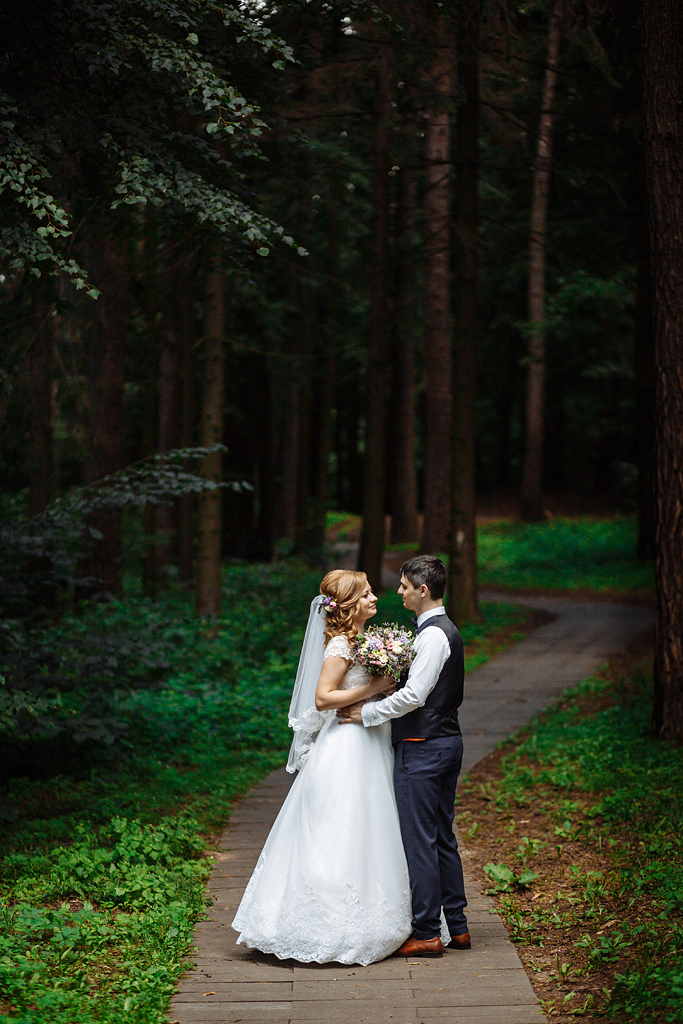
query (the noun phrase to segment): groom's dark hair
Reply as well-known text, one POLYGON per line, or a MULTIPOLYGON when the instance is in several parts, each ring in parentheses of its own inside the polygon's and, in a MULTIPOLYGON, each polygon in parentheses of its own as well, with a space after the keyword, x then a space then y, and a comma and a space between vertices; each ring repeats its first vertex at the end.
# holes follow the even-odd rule
POLYGON ((433 600, 443 599, 447 576, 447 571, 443 562, 438 558, 432 555, 419 555, 408 560, 401 568, 401 574, 416 588, 425 583, 433 600))

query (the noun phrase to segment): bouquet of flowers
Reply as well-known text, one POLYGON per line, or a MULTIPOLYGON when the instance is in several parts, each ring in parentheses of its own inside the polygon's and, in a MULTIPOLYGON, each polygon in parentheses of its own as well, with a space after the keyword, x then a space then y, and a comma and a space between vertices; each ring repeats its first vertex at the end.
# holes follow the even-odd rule
POLYGON ((384 675, 398 679, 403 671, 408 669, 414 657, 413 636, 409 631, 394 622, 382 625, 369 627, 364 635, 355 637, 355 658, 357 663, 363 666, 370 675, 384 675))

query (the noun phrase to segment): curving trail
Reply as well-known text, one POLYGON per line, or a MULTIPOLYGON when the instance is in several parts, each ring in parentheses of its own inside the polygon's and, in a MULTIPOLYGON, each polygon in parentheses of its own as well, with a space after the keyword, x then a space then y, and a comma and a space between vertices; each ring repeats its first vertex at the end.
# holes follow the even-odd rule
MULTIPOLYGON (((208 888, 213 903, 208 920, 197 925, 194 972, 186 974, 173 1000, 170 1020, 179 1024, 235 1024, 239 1021, 268 1021, 277 1024, 362 1024, 541 1024, 546 1021, 516 952, 497 913, 491 913, 492 901, 478 892, 471 879, 466 878, 473 949, 468 953, 447 951, 441 961, 390 959, 364 968, 334 964, 301 966, 237 947, 230 924, 261 847, 292 780, 282 769, 272 773, 239 802, 222 839, 208 888)), ((616 603, 575 601, 569 598, 521 597, 487 592, 481 596, 547 609, 558 617, 468 676, 462 715, 466 771, 561 694, 566 688, 596 671, 609 655, 622 650, 654 620, 651 610, 616 603)))
POLYGON ((633 639, 654 622, 654 612, 647 608, 611 602, 576 600, 569 597, 521 596, 482 590, 482 599, 503 601, 546 610, 556 615, 555 620, 536 629, 527 637, 467 676, 465 701, 461 710, 462 733, 465 739, 464 771, 468 771, 500 742, 519 729, 539 712, 559 698, 566 689, 597 671, 610 655, 624 650, 633 639))

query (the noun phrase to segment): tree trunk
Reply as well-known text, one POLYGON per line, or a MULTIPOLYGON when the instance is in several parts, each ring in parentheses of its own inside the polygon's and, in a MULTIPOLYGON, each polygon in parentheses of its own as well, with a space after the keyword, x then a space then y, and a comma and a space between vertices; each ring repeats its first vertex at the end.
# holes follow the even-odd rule
MULTIPOLYGON (((140 245, 142 260, 139 288, 144 297, 145 336, 146 344, 143 351, 146 373, 141 445, 134 458, 148 457, 154 455, 158 449, 159 364, 159 333, 157 316, 160 300, 158 285, 158 241, 156 229, 152 219, 148 217, 140 245)), ((158 507, 148 503, 144 508, 143 521, 144 552, 142 567, 142 592, 145 597, 155 598, 158 594, 160 580, 159 576, 157 520, 158 507)))
POLYGON ((561 22, 564 0, 555 0, 548 33, 546 67, 542 91, 540 121, 533 181, 530 227, 528 301, 530 335, 528 351, 525 452, 522 481, 520 511, 522 518, 528 522, 543 519, 544 396, 545 370, 545 254, 548 198, 550 178, 556 84, 561 37, 561 22))
MULTIPOLYGON (((125 456, 123 439, 125 435, 123 389, 129 277, 129 267, 126 236, 114 235, 113 227, 106 225, 96 239, 97 253, 93 261, 92 281, 101 293, 94 305, 90 347, 90 415, 84 471, 84 483, 92 483, 122 468, 125 456)), ((120 593, 121 584, 121 514, 97 512, 88 517, 89 524, 103 534, 102 539, 95 541, 88 562, 87 573, 97 578, 111 593, 120 593)))
POLYGON ((453 422, 453 475, 452 508, 449 544, 448 606, 450 616, 456 624, 480 618, 477 587, 475 499, 476 457, 475 440, 476 420, 477 289, 479 161, 478 157, 480 101, 479 92, 479 5, 475 3, 462 10, 462 22, 459 34, 459 82, 464 99, 459 109, 457 121, 458 174, 455 217, 456 291, 457 322, 453 422))
POLYGON ((382 564, 385 536, 385 459, 388 364, 388 309, 387 296, 388 274, 388 177, 389 168, 390 74, 387 48, 382 46, 379 58, 379 76, 376 118, 373 188, 373 256, 371 306, 371 335, 366 386, 367 402, 367 428, 364 467, 363 520, 358 562, 358 568, 366 573, 373 588, 381 588, 382 564))
MULTIPOLYGON (((178 261, 179 257, 177 248, 166 244, 164 260, 159 370, 158 411, 158 448, 161 453, 179 448, 181 433, 181 380, 182 320, 180 302, 182 291, 182 267, 178 261)), ((157 527, 161 535, 157 553, 158 565, 161 570, 168 564, 174 562, 178 523, 178 506, 157 506, 157 527)))
MULTIPOLYGON (((200 444, 206 447, 223 441, 223 349, 225 329, 225 280, 218 258, 214 257, 206 279, 205 300, 204 377, 200 434, 200 444)), ((221 548, 221 488, 212 489, 199 495, 199 541, 197 587, 197 614, 201 617, 219 618, 221 609, 220 590, 221 548)), ((206 457, 203 464, 203 476, 218 483, 221 477, 222 458, 219 451, 206 457)))
POLYGON ((654 560, 656 551, 655 448, 655 380, 651 274, 649 250, 644 247, 639 255, 634 316, 635 352, 636 420, 638 455, 638 524, 637 557, 642 560, 654 560))
POLYGON ((512 450, 513 425, 517 376, 519 370, 518 337, 507 329, 499 342, 495 351, 496 379, 495 413, 496 455, 496 487, 507 490, 511 484, 512 450))
POLYGON ((297 480, 296 489, 296 523, 294 548, 296 552, 307 552, 310 548, 310 529, 311 495, 313 490, 311 449, 313 441, 312 421, 314 410, 313 393, 316 383, 313 368, 313 347, 314 313, 311 289, 305 284, 300 284, 299 292, 300 327, 297 347, 298 381, 296 406, 298 418, 297 429, 298 451, 296 459, 297 480))
POLYGON ((26 409, 27 443, 26 470, 28 477, 28 518, 39 515, 48 505, 53 495, 54 485, 54 416, 53 383, 55 368, 53 314, 54 310, 49 300, 46 286, 42 281, 35 292, 35 314, 32 325, 33 333, 28 354, 28 400, 26 409))
POLYGON ((658 601, 656 627, 655 686, 652 727, 656 737, 678 743, 683 742, 683 574, 681 562, 681 538, 683 531, 683 261, 680 244, 683 237, 683 7, 672 0, 643 0, 646 169, 649 208, 655 349, 657 528, 656 580, 658 601))
POLYGON ((391 450, 391 507, 392 519, 391 538, 394 543, 412 542, 418 540, 418 521, 415 434, 415 355, 414 350, 413 239, 416 198, 416 177, 412 168, 400 171, 397 204, 397 246, 394 311, 394 384, 393 405, 394 411, 391 450))
POLYGON ((289 401, 285 416, 280 451, 280 491, 278 533, 280 537, 293 541, 296 533, 296 522, 299 443, 299 405, 298 384, 296 380, 291 380, 289 391, 289 401))
POLYGON ((273 556, 275 512, 273 441, 274 430, 273 419, 273 384, 271 368, 267 355, 260 355, 252 360, 255 404, 251 411, 252 428, 249 432, 253 449, 251 463, 255 468, 255 498, 256 512, 249 540, 248 558, 267 563, 273 556))
POLYGON ((363 475, 358 440, 359 436, 360 402, 357 377, 353 375, 336 381, 339 395, 343 395, 343 401, 338 399, 337 410, 338 455, 339 461, 337 489, 338 509, 358 515, 362 512, 363 475))
MULTIPOLYGON (((443 552, 447 549, 451 512, 452 437, 452 326, 450 292, 451 286, 451 253, 450 220, 451 208, 450 119, 451 73, 449 51, 445 49, 437 54, 431 72, 432 83, 436 96, 426 126, 426 192, 424 208, 425 270, 424 348, 425 388, 424 525, 422 543, 423 550, 432 553, 443 552)), ((440 41, 445 43, 445 31, 441 24, 440 41)))
MULTIPOLYGON (((193 447, 195 439, 195 426, 196 404, 194 354, 193 347, 195 339, 193 306, 195 274, 196 267, 193 259, 184 269, 180 307, 182 332, 182 396, 181 441, 182 447, 193 447)), ((179 581, 184 584, 190 584, 194 577, 194 550, 196 507, 196 500, 194 494, 184 494, 179 500, 179 581)), ((187 470, 194 472, 197 467, 188 460, 187 470)))
POLYGON ((311 521, 311 541, 314 549, 320 549, 324 546, 327 514, 330 500, 329 487, 329 465, 332 448, 332 410, 334 399, 335 356, 339 326, 338 315, 337 282, 340 278, 339 255, 339 228, 336 214, 331 210, 331 222, 329 228, 329 270, 330 294, 325 311, 325 326, 320 338, 318 354, 319 378, 316 389, 319 401, 314 465, 312 475, 314 487, 311 521))

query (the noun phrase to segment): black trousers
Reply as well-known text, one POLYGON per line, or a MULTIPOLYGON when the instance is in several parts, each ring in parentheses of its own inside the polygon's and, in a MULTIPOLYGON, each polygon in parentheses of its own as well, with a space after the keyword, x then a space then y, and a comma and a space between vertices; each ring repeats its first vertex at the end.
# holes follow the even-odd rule
POLYGON ((395 745, 394 783, 403 842, 409 869, 412 895, 413 933, 417 939, 431 939, 441 934, 440 915, 442 906, 451 935, 464 934, 468 929, 464 909, 467 904, 464 889, 462 867, 457 841, 452 829, 456 786, 462 762, 463 746, 461 735, 414 741, 401 741, 395 745))

